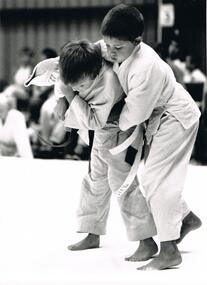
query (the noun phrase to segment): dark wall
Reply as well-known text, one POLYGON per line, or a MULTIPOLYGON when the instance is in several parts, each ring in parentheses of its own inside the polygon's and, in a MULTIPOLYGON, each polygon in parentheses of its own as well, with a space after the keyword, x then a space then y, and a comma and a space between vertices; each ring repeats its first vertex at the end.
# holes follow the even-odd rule
MULTIPOLYGON (((89 8, 40 9, 12 9, 0 11, 1 24, 0 33, 1 46, 0 55, 1 66, 0 67, 0 78, 6 78, 11 80, 12 76, 12 70, 18 65, 18 52, 23 46, 28 46, 34 49, 36 54, 35 60, 39 61, 39 55, 41 50, 45 47, 51 47, 59 51, 60 47, 69 40, 73 40, 86 38, 92 41, 96 41, 101 38, 100 29, 101 22, 105 15, 111 7, 91 7, 89 8)), ((156 42, 157 16, 157 5, 147 5, 139 7, 145 17, 146 27, 144 37, 145 41, 152 45, 156 42)))
POLYGON ((183 55, 188 53, 192 53, 198 58, 199 62, 199 66, 202 70, 202 71, 206 73, 206 12, 206 0, 164 0, 163 3, 173 3, 175 7, 175 26, 172 28, 163 28, 163 41, 167 44, 173 36, 174 29, 178 29, 180 32, 179 38, 183 51, 183 55))

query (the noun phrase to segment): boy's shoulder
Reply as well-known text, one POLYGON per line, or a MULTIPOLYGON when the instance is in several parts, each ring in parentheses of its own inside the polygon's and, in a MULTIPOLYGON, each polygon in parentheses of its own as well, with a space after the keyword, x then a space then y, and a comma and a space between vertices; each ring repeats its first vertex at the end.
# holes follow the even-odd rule
POLYGON ((113 70, 113 63, 112 62, 107 60, 108 59, 103 58, 102 61, 103 59, 103 67, 108 70, 113 70))
POLYGON ((141 60, 143 64, 149 64, 154 62, 158 60, 158 56, 156 52, 155 52, 153 48, 152 48, 148 45, 143 42, 142 42, 135 52, 134 57, 135 62, 140 62, 141 60))
POLYGON ((138 48, 137 48, 133 54, 129 64, 130 64, 130 70, 133 74, 133 72, 138 73, 139 71, 143 74, 146 71, 150 69, 154 66, 161 64, 162 60, 154 50, 153 48, 146 44, 142 42, 138 48))
MULTIPOLYGON (((103 90, 114 90, 117 88, 121 88, 117 75, 114 71, 113 69, 113 65, 112 64, 105 61, 103 61, 103 65, 101 71, 94 81, 93 88, 97 88, 102 87, 105 89, 103 90)), ((109 93, 110 95, 110 91, 106 91, 109 93)), ((118 90, 117 92, 119 92, 118 90)))
POLYGON ((109 62, 105 61, 104 60, 103 69, 103 77, 102 77, 104 84, 106 84, 112 87, 112 86, 119 85, 120 85, 117 75, 114 71, 113 68, 113 64, 109 62))
POLYGON ((104 59, 103 60, 103 64, 101 72, 104 76, 104 77, 107 76, 116 76, 115 72, 113 70, 113 63, 110 62, 104 59))

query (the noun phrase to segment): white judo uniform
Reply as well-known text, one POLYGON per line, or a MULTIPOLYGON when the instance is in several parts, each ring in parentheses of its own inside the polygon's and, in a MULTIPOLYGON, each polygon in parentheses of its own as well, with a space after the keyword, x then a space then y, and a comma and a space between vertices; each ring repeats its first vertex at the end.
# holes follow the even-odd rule
MULTIPOLYGON (((83 93, 80 93, 74 97, 65 115, 65 126, 82 130, 90 129, 95 131, 93 145, 91 153, 90 170, 83 180, 81 189, 80 204, 77 212, 78 222, 78 232, 83 232, 101 235, 105 234, 110 205, 111 194, 116 191, 122 185, 128 174, 131 166, 125 160, 127 150, 124 151, 117 155, 112 155, 109 150, 114 147, 123 142, 132 134, 134 128, 124 131, 120 130, 118 122, 120 113, 120 109, 114 106, 125 96, 116 76, 110 67, 104 66, 102 70, 95 80, 91 87, 83 93)), ((153 219, 146 202, 139 188, 138 181, 135 176, 134 180, 128 190, 118 201, 121 213, 126 229, 128 239, 133 241, 144 239, 156 234, 156 231, 153 219)))
POLYGON ((33 158, 33 155, 32 150, 29 139, 29 134, 28 134, 25 120, 24 116, 20 111, 13 109, 9 110, 9 111, 4 123, 3 123, 1 119, 0 120, 0 156, 14 156, 28 158, 33 158))
MULTIPOLYGON (((120 115, 119 126, 121 130, 125 131, 144 122, 146 126, 145 142, 148 147, 143 173, 141 181, 147 201, 153 215, 160 241, 176 240, 180 235, 182 220, 190 211, 182 197, 182 193, 188 165, 195 140, 199 123, 200 112, 196 104, 186 90, 177 82, 171 69, 156 53, 153 49, 144 43, 140 43, 135 49, 131 55, 120 65, 114 63, 113 69, 117 75, 124 91, 127 96, 125 100, 125 104, 120 115)), ((106 56, 106 48, 103 42, 101 42, 103 52, 106 56)))
MULTIPOLYGON (((95 80, 92 86, 82 94, 76 95, 72 101, 65 115, 65 126, 83 130, 88 129, 95 130, 93 145, 91 153, 90 169, 89 173, 85 176, 82 183, 79 207, 77 212, 78 224, 78 232, 83 232, 101 235, 105 234, 110 205, 110 200, 112 192, 116 192, 123 183, 129 173, 131 166, 125 160, 127 150, 116 155, 112 155, 109 150, 114 147, 123 142, 132 134, 134 127, 124 131, 120 130, 118 122, 120 113, 120 109, 114 106, 125 96, 116 76, 111 68, 104 66, 102 70, 95 80)), ((126 229, 128 239, 134 241, 144 239, 156 234, 156 231, 153 219, 146 202, 139 188, 137 177, 136 176, 128 190, 118 201, 121 213, 126 229)))
MULTIPOLYGON (((117 77, 110 66, 104 65, 101 71, 94 81, 91 87, 73 98, 65 115, 64 124, 66 128, 73 128, 81 130, 79 131, 95 130, 93 145, 91 153, 90 170, 88 174, 84 177, 81 188, 80 202, 77 213, 78 223, 78 232, 83 232, 101 235, 105 234, 110 205, 111 194, 117 190, 123 183, 129 173, 131 166, 125 160, 127 149, 116 155, 112 155, 109 150, 114 147, 123 142, 132 134, 134 127, 130 128, 125 131, 121 131, 118 123, 120 112, 120 101, 124 99, 124 94, 117 77)), ((135 177, 127 192, 121 196, 118 200, 122 217, 126 228, 128 239, 133 241, 140 240, 150 237, 156 234, 155 224, 145 199, 139 188, 137 177, 135 177)), ((70 97, 72 90, 57 79, 55 83, 55 91, 57 97, 70 97)), ((40 77, 43 85, 45 80, 49 81, 54 77, 47 72, 40 77)), ((30 80, 34 80, 34 84, 38 83, 38 77, 34 73, 27 84, 32 84, 30 80)))

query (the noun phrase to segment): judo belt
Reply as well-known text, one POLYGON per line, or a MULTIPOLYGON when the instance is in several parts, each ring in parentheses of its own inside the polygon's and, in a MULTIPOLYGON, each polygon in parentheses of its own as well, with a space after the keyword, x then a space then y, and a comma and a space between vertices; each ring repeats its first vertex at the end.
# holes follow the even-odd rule
POLYGON ((88 130, 89 145, 90 153, 89 159, 88 172, 89 174, 91 171, 91 151, 93 146, 94 136, 94 130, 88 130))
MULTIPOLYGON (((138 169, 141 158, 143 145, 144 145, 144 129, 145 129, 143 124, 139 124, 141 125, 137 125, 130 137, 129 137, 121 144, 109 150, 114 155, 115 155, 127 149, 136 139, 136 143, 138 147, 138 150, 134 160, 133 164, 129 173, 123 184, 121 186, 115 193, 118 197, 121 197, 128 189, 132 183, 134 179, 137 174, 138 169)), ((160 121, 165 112, 166 111, 164 105, 162 108, 162 106, 155 109, 154 109, 153 113, 150 118, 147 122, 147 129, 145 133, 145 141, 148 145, 151 143, 153 135, 156 133, 160 123, 160 121)))
POLYGON ((89 130, 88 133, 89 141, 89 145, 90 151, 92 149, 94 137, 94 130, 89 130))
POLYGON ((135 140, 137 141, 138 149, 137 153, 134 160, 133 164, 127 177, 121 186, 115 193, 118 197, 121 197, 128 189, 132 183, 134 179, 137 174, 138 169, 141 158, 143 145, 143 127, 142 125, 138 125, 134 130, 130 137, 129 137, 121 144, 109 150, 113 156, 123 151, 129 147, 135 140))

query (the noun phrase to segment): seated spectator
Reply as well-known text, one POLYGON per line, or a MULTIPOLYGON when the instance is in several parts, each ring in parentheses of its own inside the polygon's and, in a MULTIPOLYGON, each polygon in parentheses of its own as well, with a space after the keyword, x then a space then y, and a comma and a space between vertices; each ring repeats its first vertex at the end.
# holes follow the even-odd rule
POLYGON ((181 61, 180 56, 180 48, 178 43, 176 40, 172 40, 169 45, 168 48, 168 54, 166 58, 166 61, 170 66, 173 71, 174 75, 175 75, 176 81, 183 85, 184 85, 184 79, 185 63, 181 61))
POLYGON ((199 69, 198 61, 194 55, 190 54, 186 56, 185 65, 185 71, 184 80, 185 86, 188 91, 191 95, 192 97, 197 103, 202 112, 203 111, 204 103, 204 90, 205 84, 207 79, 205 74, 199 69))
POLYGON ((186 70, 185 71, 184 82, 187 83, 203 83, 203 85, 206 81, 206 75, 199 69, 198 65, 198 61, 195 56, 189 54, 189 55, 186 56, 185 63, 186 70))
POLYGON ((19 55, 19 65, 14 73, 13 82, 14 80, 14 86, 17 90, 18 92, 16 93, 17 99, 16 97, 17 103, 17 109, 25 113, 26 118, 27 120, 29 115, 28 113, 29 99, 31 95, 31 88, 27 89, 23 86, 25 81, 31 73, 31 72, 33 68, 34 53, 32 49, 28 47, 25 47, 20 50, 19 55))
POLYGON ((8 84, 7 80, 3 79, 0 78, 0 92, 4 91, 4 90, 8 85, 8 84))
POLYGON ((41 108, 40 115, 40 126, 41 134, 46 140, 51 142, 55 144, 61 144, 64 140, 66 132, 64 126, 63 122, 59 120, 54 112, 54 108, 56 105, 56 99, 53 93, 52 95, 49 99, 45 101, 41 108))
POLYGON ((63 122, 58 119, 54 112, 54 107, 56 104, 54 93, 52 92, 49 98, 45 101, 41 107, 40 111, 40 115, 39 124, 37 125, 32 124, 30 128, 30 136, 34 155, 36 158, 59 159, 64 158, 65 153, 64 146, 67 139, 67 134, 63 125, 63 122))
MULTIPOLYGON (((35 85, 35 88, 39 89, 51 90, 49 97, 43 104, 40 110, 40 115, 38 123, 35 127, 37 131, 33 131, 34 124, 31 125, 31 138, 33 145, 33 149, 35 157, 48 158, 62 158, 80 160, 88 160, 90 155, 90 150, 88 146, 81 140, 75 129, 71 129, 69 134, 63 127, 63 123, 59 121, 54 113, 54 105, 56 104, 56 100, 54 94, 54 82, 47 84, 41 84, 35 85), (66 146, 61 148, 57 146, 61 144, 66 146), (68 139, 68 144, 63 143, 68 139), (56 143, 57 148, 53 147, 56 143)), ((31 86, 34 82, 38 76, 42 76, 46 72, 50 65, 50 60, 48 59, 38 63, 34 70, 32 74, 25 83, 25 86, 31 86)), ((55 63, 54 68, 58 65, 55 63)))
POLYGON ((6 95, 10 100, 13 108, 17 107, 16 106, 16 99, 13 92, 13 88, 10 88, 8 81, 4 79, 0 79, 0 94, 4 91, 5 94, 6 92, 6 95))
POLYGON ((196 102, 202 114, 200 119, 200 123, 194 149, 192 154, 192 158, 197 162, 202 164, 206 164, 207 160, 207 125, 206 96, 207 92, 206 91, 206 84, 207 80, 206 76, 199 68, 198 60, 193 54, 188 54, 185 61, 186 65, 185 64, 186 69, 184 77, 185 86, 188 91, 196 102))
MULTIPOLYGON (((58 119, 54 112, 54 107, 56 104, 54 93, 54 85, 50 86, 33 86, 33 94, 30 100, 30 116, 31 136, 33 147, 35 157, 44 158, 63 158, 64 154, 64 148, 54 147, 51 145, 60 145, 65 141, 66 137, 66 132, 62 122, 58 120, 58 119), (36 128, 36 132, 32 132, 32 128, 36 128)), ((57 57, 57 54, 55 50, 51 48, 44 48, 41 52, 40 56, 41 60, 57 57)))
POLYGON ((3 92, 0 95, 0 156, 14 156, 32 158, 33 156, 32 150, 31 148, 28 134, 24 115, 19 111, 12 108, 11 102, 9 97, 3 92))
MULTIPOLYGON (((46 100, 50 97, 53 92, 53 86, 33 86, 33 90, 31 99, 30 100, 30 108, 29 106, 30 114, 30 123, 40 124, 39 123, 40 115, 40 111, 41 107, 46 100)), ((55 50, 51 48, 44 48, 41 52, 40 56, 41 60, 57 57, 57 54, 55 50)), ((31 74, 30 72, 29 76, 31 74)), ((29 77, 28 75, 27 79, 29 77)))
POLYGON ((41 51, 41 60, 47 59, 49 58, 53 58, 57 57, 57 53, 53 48, 47 47, 45 48, 41 51))

